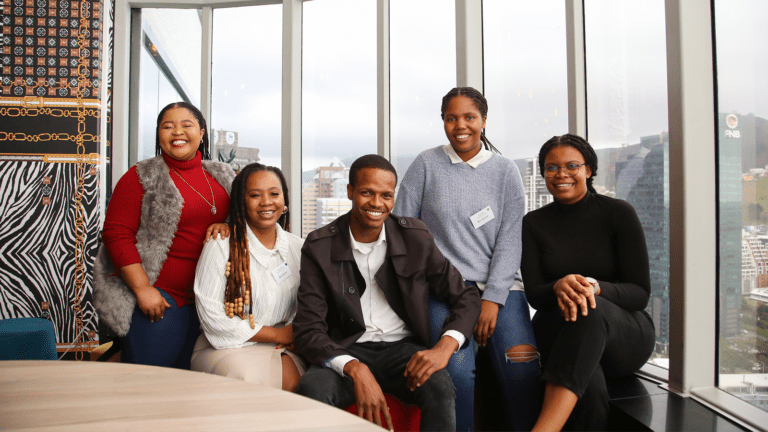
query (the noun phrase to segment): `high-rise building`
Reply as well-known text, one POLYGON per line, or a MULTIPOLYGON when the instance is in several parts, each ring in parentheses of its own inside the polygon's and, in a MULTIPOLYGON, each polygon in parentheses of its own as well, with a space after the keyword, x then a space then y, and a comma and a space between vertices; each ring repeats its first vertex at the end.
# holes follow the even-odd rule
POLYGON ((538 158, 530 158, 528 159, 519 159, 514 161, 518 167, 519 171, 521 172, 525 194, 525 213, 538 209, 552 202, 554 197, 548 192, 544 178, 540 175, 538 163, 538 158))
POLYGON ((718 178, 719 212, 719 297, 720 337, 731 337, 740 333, 739 316, 741 311, 742 271, 741 267, 742 259, 742 142, 737 115, 721 113, 719 117, 719 174, 718 178))
POLYGON ((345 213, 351 209, 351 202, 347 198, 347 185, 349 181, 349 168, 336 157, 326 166, 317 167, 311 181, 304 183, 302 191, 302 236, 304 237, 314 230, 323 226, 345 213))
POLYGON ((632 146, 636 153, 628 156, 628 160, 616 163, 616 198, 627 200, 635 209, 644 231, 648 250, 651 281, 651 296, 647 309, 653 320, 656 331, 656 351, 661 354, 666 354, 669 342, 669 170, 668 134, 662 133, 642 138, 640 146, 632 146))

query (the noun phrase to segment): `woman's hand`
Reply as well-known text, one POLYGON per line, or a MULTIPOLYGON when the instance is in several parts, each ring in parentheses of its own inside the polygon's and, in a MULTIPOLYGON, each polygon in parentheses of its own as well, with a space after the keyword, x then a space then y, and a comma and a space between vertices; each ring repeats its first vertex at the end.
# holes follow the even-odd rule
POLYGON ((482 300, 481 312, 477 323, 474 329, 474 336, 479 346, 483 347, 487 344, 487 340, 494 334, 499 309, 499 305, 491 301, 482 300))
POLYGON ((170 305, 155 287, 148 285, 135 290, 134 290, 140 310, 149 318, 151 322, 155 322, 163 318, 164 312, 170 305))
POLYGON ((594 289, 584 276, 576 274, 571 274, 557 281, 554 286, 555 295, 564 318, 567 321, 576 321, 578 314, 578 309, 580 306, 583 316, 587 316, 589 308, 596 309, 596 304, 594 296, 594 289))
POLYGON ((228 224, 224 223, 214 223, 208 227, 206 232, 205 243, 212 239, 216 239, 218 235, 220 239, 224 239, 230 236, 230 229, 228 224))

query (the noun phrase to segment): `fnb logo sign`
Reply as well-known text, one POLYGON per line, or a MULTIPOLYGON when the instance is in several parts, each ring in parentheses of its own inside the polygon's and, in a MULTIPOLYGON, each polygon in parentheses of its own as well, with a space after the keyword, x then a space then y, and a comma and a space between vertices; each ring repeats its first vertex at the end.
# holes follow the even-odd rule
POLYGON ((740 131, 736 130, 725 130, 725 136, 728 138, 740 138, 740 131))

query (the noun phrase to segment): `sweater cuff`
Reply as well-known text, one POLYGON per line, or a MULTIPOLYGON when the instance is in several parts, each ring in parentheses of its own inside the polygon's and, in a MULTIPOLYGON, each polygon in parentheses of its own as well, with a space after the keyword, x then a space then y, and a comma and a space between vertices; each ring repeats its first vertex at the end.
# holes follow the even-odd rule
POLYGON ((505 305, 507 298, 509 294, 509 289, 500 288, 496 286, 486 285, 481 298, 483 300, 491 301, 500 305, 503 306, 505 305))

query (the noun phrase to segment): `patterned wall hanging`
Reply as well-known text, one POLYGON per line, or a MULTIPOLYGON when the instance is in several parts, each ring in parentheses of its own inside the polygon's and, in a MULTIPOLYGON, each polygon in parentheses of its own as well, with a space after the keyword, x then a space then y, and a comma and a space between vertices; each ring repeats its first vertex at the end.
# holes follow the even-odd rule
POLYGON ((47 316, 55 323, 59 351, 69 349, 81 355, 98 342, 96 317, 91 302, 92 263, 95 256, 99 231, 99 171, 101 136, 100 126, 106 103, 102 103, 102 71, 105 57, 103 25, 112 21, 102 17, 103 4, 97 1, 43 0, 2 0, 2 43, 0 89, 0 181, 4 192, 0 200, 0 318, 47 316))

